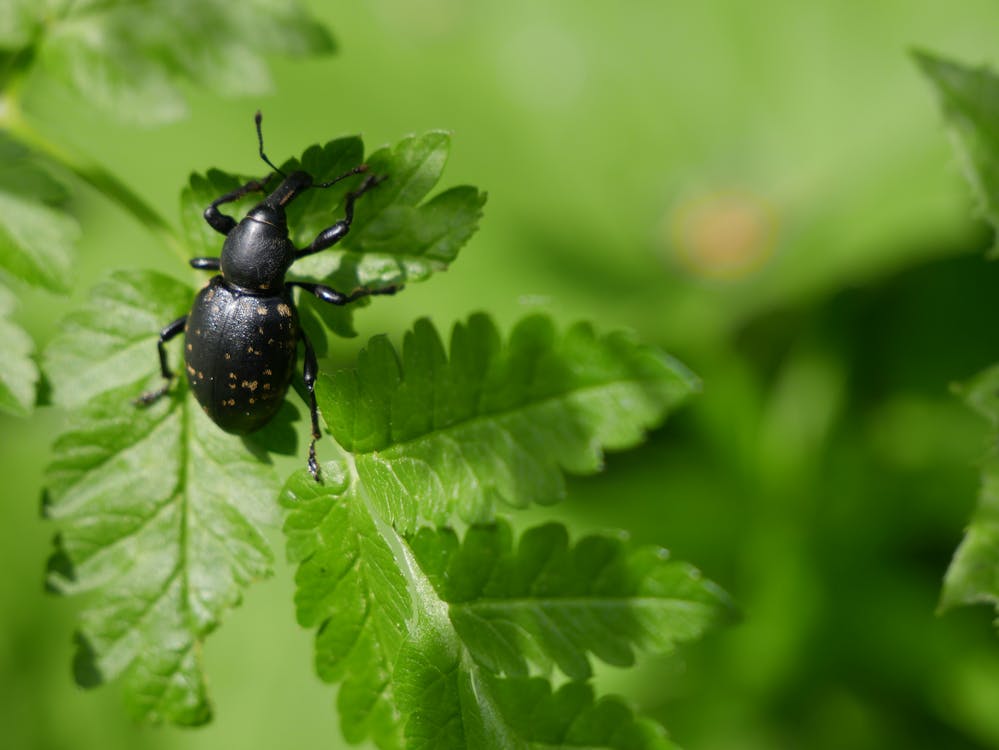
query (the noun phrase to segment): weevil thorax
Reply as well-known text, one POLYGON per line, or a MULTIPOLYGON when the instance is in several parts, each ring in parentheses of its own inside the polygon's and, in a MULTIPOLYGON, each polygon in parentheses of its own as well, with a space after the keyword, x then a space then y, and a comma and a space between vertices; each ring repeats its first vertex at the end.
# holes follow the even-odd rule
POLYGON ((289 238, 285 207, 296 197, 313 184, 312 176, 302 170, 290 173, 275 190, 249 212, 227 236, 221 252, 221 272, 227 282, 247 291, 269 294, 283 288, 285 274, 295 258, 296 249, 289 238))

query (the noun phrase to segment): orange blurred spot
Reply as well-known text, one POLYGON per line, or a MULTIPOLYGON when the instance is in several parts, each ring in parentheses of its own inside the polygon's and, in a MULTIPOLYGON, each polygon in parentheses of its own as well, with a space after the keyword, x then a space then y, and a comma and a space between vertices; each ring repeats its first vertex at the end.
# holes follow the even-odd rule
POLYGON ((763 266, 773 253, 776 233, 776 222, 772 210, 762 199, 748 192, 731 190, 704 194, 682 201, 670 214, 667 226, 669 243, 679 263, 698 276, 709 279, 730 281, 745 278, 763 266))

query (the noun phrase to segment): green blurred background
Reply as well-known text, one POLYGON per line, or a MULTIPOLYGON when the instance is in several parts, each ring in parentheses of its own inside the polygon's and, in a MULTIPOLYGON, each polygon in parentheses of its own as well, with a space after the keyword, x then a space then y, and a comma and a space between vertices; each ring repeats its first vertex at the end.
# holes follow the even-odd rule
MULTIPOLYGON (((605 328, 627 327, 678 356, 704 379, 703 393, 640 450, 609 457, 605 475, 573 482, 569 502, 514 519, 562 518, 575 529, 623 528, 696 564, 733 594, 745 614, 741 624, 637 670, 600 672, 601 687, 622 693, 665 723, 678 743, 691 750, 798 748, 999 748, 999 647, 987 609, 934 614, 942 576, 973 506, 986 429, 948 389, 999 358, 999 329, 992 316, 999 269, 981 257, 991 238, 976 222, 931 93, 907 52, 920 46, 973 63, 995 60, 999 4, 984 0, 909 0, 629 2, 407 0, 313 3, 342 46, 335 58, 275 63, 274 94, 253 101, 221 99, 194 89, 189 120, 153 131, 126 127, 103 118, 61 90, 36 81, 25 107, 41 131, 102 163, 172 217, 187 173, 215 166, 238 172, 258 172, 251 116, 264 109, 269 154, 278 159, 339 134, 362 132, 370 147, 434 127, 455 132, 446 184, 474 183, 491 193, 482 228, 450 271, 360 312, 357 339, 337 342, 331 357, 343 364, 371 333, 399 335, 414 318, 428 314, 442 328, 478 309, 488 310, 505 326, 531 310, 546 310, 565 323, 585 317, 605 328)), ((44 408, 28 421, 1 417, 0 600, 0 735, 9 748, 340 747, 332 690, 311 674, 310 636, 294 623, 290 568, 254 588, 204 650, 218 712, 214 724, 197 732, 136 727, 125 715, 115 686, 85 693, 69 677, 75 603, 44 596, 40 582, 52 530, 38 518, 38 496, 50 438, 64 417, 44 408)), ((111 268, 153 267, 188 278, 176 259, 112 204, 81 187, 74 202, 84 225, 74 300, 28 293, 16 317, 39 341, 51 338, 59 320, 111 268)))

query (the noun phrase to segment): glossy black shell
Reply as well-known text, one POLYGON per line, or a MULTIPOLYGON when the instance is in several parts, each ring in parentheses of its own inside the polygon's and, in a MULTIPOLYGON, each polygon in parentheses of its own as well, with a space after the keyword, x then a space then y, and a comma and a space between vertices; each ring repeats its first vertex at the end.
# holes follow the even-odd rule
POLYGON ((282 287, 285 274, 295 258, 295 247, 289 239, 283 208, 272 209, 265 203, 254 208, 226 237, 221 254, 220 261, 222 274, 229 283, 238 287, 264 293, 273 293, 282 287))
POLYGON ((280 408, 294 370, 299 328, 298 317, 289 292, 286 288, 274 295, 254 294, 227 284, 221 276, 215 276, 197 296, 186 325, 184 350, 187 378, 195 397, 209 417, 225 431, 240 434, 252 432, 267 423, 280 408))

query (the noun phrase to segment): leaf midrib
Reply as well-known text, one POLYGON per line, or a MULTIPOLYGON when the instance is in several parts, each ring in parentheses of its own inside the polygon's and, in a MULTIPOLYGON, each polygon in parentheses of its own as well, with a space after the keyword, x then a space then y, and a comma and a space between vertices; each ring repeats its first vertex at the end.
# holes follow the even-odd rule
POLYGON ((595 384, 569 389, 560 393, 523 402, 508 410, 479 411, 467 418, 404 440, 393 442, 385 446, 369 450, 359 451, 348 448, 343 449, 356 457, 390 454, 407 446, 416 444, 484 422, 492 422, 553 403, 566 400, 571 397, 623 385, 655 385, 664 382, 659 378, 625 378, 605 381, 595 384))
POLYGON ((704 606, 708 606, 694 600, 672 597, 630 596, 589 598, 576 596, 574 597, 551 597, 541 598, 519 597, 507 599, 481 599, 470 602, 452 603, 448 605, 452 609, 474 611, 502 611, 508 609, 528 609, 532 608, 555 609, 560 607, 569 608, 621 608, 632 609, 637 606, 643 607, 674 606, 684 609, 693 609, 704 606))

